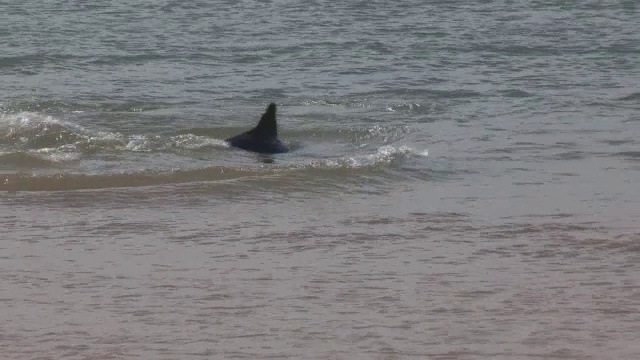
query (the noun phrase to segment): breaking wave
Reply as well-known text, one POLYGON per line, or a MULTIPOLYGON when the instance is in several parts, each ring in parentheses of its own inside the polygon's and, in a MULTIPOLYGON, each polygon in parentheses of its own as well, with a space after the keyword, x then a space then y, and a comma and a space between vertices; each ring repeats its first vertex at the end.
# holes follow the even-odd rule
POLYGON ((196 150, 208 147, 228 147, 224 141, 208 137, 189 134, 183 134, 167 137, 158 135, 138 134, 127 135, 119 132, 101 131, 92 131, 74 123, 57 119, 52 116, 28 112, 9 115, 5 114, 0 115, 0 156, 4 161, 6 156, 14 157, 19 153, 26 158, 31 157, 40 161, 53 163, 78 160, 82 155, 94 154, 101 152, 115 152, 120 151, 143 152, 163 151, 174 149, 196 150))
POLYGON ((293 175, 314 178, 334 178, 336 174, 334 170, 350 170, 351 175, 358 175, 366 176, 374 174, 384 169, 384 165, 397 161, 407 156, 423 156, 427 154, 416 153, 406 147, 382 146, 375 153, 337 159, 311 160, 305 163, 299 163, 293 162, 278 164, 247 166, 214 166, 192 169, 177 169, 166 171, 143 170, 130 172, 95 174, 75 173, 71 172, 49 173, 42 174, 21 172, 13 174, 0 175, 0 191, 57 191, 112 188, 119 187, 134 187, 204 182, 226 182, 258 177, 263 178, 286 175, 293 175), (362 170, 356 174, 353 174, 353 170, 362 170))
POLYGON ((284 173, 325 177, 332 177, 336 170, 349 170, 350 175, 367 174, 384 170, 402 163, 406 159, 427 156, 426 150, 418 151, 397 142, 411 130, 404 126, 392 127, 377 125, 369 127, 344 130, 316 129, 288 133, 286 138, 292 138, 292 148, 301 150, 275 157, 230 150, 222 138, 241 129, 216 128, 181 130, 171 134, 128 134, 116 131, 89 129, 76 123, 33 112, 22 112, 14 114, 0 114, 0 191, 46 191, 148 186, 167 184, 226 181, 259 176, 277 176, 284 173))

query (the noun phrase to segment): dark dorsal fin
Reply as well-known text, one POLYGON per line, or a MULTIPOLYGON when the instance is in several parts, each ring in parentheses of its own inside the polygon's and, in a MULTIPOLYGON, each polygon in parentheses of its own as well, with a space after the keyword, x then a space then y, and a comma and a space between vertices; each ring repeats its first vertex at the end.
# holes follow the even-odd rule
POLYGON ((277 139, 276 107, 276 103, 271 103, 267 108, 265 112, 262 116, 258 124, 255 128, 250 131, 253 135, 258 136, 264 138, 270 138, 277 139))
POLYGON ((267 108, 256 127, 248 131, 232 137, 225 140, 232 146, 254 152, 271 154, 288 152, 289 150, 277 137, 276 110, 276 104, 271 103, 267 108))

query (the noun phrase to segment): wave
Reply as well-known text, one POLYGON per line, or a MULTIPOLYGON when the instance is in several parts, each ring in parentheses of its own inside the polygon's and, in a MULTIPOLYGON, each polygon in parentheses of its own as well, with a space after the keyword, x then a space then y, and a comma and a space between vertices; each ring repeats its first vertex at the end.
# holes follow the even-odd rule
POLYGON ((636 161, 640 160, 640 151, 624 151, 620 152, 617 152, 610 155, 612 156, 621 157, 627 160, 632 160, 636 161))
POLYGON ((416 152, 407 147, 383 146, 374 153, 336 159, 310 160, 304 163, 289 162, 275 163, 268 167, 259 165, 251 166, 214 166, 192 169, 180 169, 165 171, 142 170, 137 172, 102 174, 89 174, 64 172, 51 174, 23 173, 0 175, 0 191, 59 191, 151 186, 203 182, 221 182, 241 180, 247 178, 266 178, 275 176, 290 175, 303 176, 311 179, 340 177, 345 174, 337 170, 349 170, 347 175, 352 176, 354 170, 365 170, 355 175, 368 176, 386 168, 383 166, 408 156, 426 156, 426 152, 416 152))
POLYGON ((98 102, 94 100, 82 102, 82 98, 77 98, 72 101, 64 100, 55 100, 15 99, 6 103, 0 103, 0 112, 9 117, 21 114, 41 115, 46 114, 73 113, 81 113, 94 111, 99 112, 107 112, 114 113, 118 112, 127 113, 136 113, 151 112, 159 110, 164 111, 168 111, 174 108, 182 106, 192 106, 198 104, 193 101, 185 101, 178 103, 159 102, 152 98, 148 98, 144 96, 139 96, 136 101, 128 97, 123 97, 120 101, 116 101, 118 96, 112 96, 111 101, 98 102))
MULTIPOLYGON (((52 163, 77 160, 83 156, 103 153, 124 152, 168 152, 173 153, 200 152, 212 149, 229 148, 223 139, 233 134, 246 130, 246 128, 196 128, 179 130, 171 134, 126 134, 122 132, 88 129, 74 122, 59 119, 53 116, 34 112, 21 112, 16 114, 0 114, 0 156, 20 154, 52 163)), ((394 143, 413 130, 405 125, 388 126, 375 124, 370 126, 345 129, 307 128, 283 132, 285 137, 295 143, 289 145, 297 146, 295 142, 311 138, 315 141, 328 141, 354 147, 357 149, 377 147, 394 143)))
POLYGON ((617 100, 626 101, 631 101, 640 100, 640 92, 635 92, 620 98, 617 100))
POLYGON ((528 92, 523 90, 517 89, 509 89, 505 90, 501 90, 497 92, 505 97, 514 98, 526 98, 534 96, 534 94, 528 92))
POLYGON ((111 133, 99 132, 91 133, 79 125, 58 119, 52 116, 34 112, 22 112, 15 114, 4 114, 0 115, 0 145, 18 147, 16 148, 37 149, 86 142, 88 143, 103 140, 109 141, 114 139, 115 134, 111 133))
MULTIPOLYGON (((164 136, 153 134, 126 134, 115 131, 103 131, 86 128, 73 122, 59 119, 53 116, 35 112, 22 112, 14 114, 0 113, 0 146, 13 147, 23 149, 38 149, 74 145, 78 148, 101 146, 108 150, 118 149, 155 150, 172 147, 198 148, 205 146, 220 146, 225 142, 212 138, 219 137, 226 137, 241 131, 245 131, 247 127, 202 128, 180 129, 174 135, 164 136), (142 142, 147 145, 141 147, 142 142)), ((330 137, 344 137, 359 142, 370 140, 379 140, 383 143, 398 139, 413 130, 405 125, 385 125, 375 124, 367 127, 354 127, 347 129, 305 128, 298 130, 281 131, 286 135, 294 137, 310 136, 323 138, 330 137)))
POLYGON ((258 155, 241 151, 230 152, 228 144, 222 139, 245 128, 191 128, 168 133, 127 134, 122 132, 89 129, 74 122, 35 112, 22 112, 14 114, 0 114, 0 175, 0 191, 42 191, 95 189, 117 187, 133 187, 206 181, 215 182, 254 176, 265 176, 285 172, 312 172, 316 175, 329 176, 346 174, 340 170, 347 170, 350 175, 383 170, 389 167, 398 167, 408 157, 420 158, 427 155, 426 150, 415 150, 409 146, 397 144, 413 129, 406 126, 393 126, 377 125, 345 129, 325 128, 306 128, 285 132, 288 143, 295 150, 291 153, 276 157, 258 155))
POLYGON ((179 170, 163 173, 156 173, 145 171, 134 173, 110 174, 91 175, 87 174, 62 173, 46 175, 13 174, 0 176, 0 191, 53 191, 99 189, 122 187, 135 187, 205 181, 221 181, 259 175, 255 170, 247 170, 219 167, 211 167, 211 168, 186 171, 179 170))
POLYGON ((23 112, 16 114, 0 114, 0 156, 3 160, 12 159, 24 159, 29 162, 31 158, 48 164, 77 160, 84 155, 114 152, 148 152, 169 150, 173 149, 196 150, 208 147, 228 147, 223 140, 191 134, 181 134, 167 137, 151 134, 133 134, 127 135, 120 132, 89 130, 75 123, 58 119, 52 116, 31 112, 23 112))
POLYGON ((52 152, 45 155, 42 154, 49 149, 42 149, 46 151, 20 152, 0 152, 0 169, 15 169, 19 170, 24 169, 54 167, 61 167, 62 163, 74 161, 78 159, 78 155, 74 153, 52 152))

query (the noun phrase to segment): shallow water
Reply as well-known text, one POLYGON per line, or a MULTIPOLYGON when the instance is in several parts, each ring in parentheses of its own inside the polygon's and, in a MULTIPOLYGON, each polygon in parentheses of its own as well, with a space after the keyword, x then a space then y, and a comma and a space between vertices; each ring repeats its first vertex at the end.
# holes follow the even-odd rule
POLYGON ((630 1, 544 2, 349 2, 343 3, 266 1, 233 3, 129 2, 94 4, 50 1, 0 5, 0 156, 0 347, 6 359, 194 359, 199 358, 418 359, 637 359, 639 347, 640 201, 637 189, 640 178, 640 55, 636 4, 630 1), (295 151, 266 157, 228 147, 222 139, 253 127, 268 104, 277 102, 280 138, 295 151))

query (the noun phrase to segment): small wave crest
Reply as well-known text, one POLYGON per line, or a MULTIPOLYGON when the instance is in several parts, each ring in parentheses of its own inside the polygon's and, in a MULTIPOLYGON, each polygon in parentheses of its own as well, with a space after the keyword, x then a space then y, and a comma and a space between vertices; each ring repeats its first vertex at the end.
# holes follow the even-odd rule
POLYGON ((523 90, 517 89, 508 89, 506 90, 502 90, 498 92, 500 94, 505 97, 512 98, 525 98, 534 96, 533 94, 523 90))
POLYGON ((619 100, 624 101, 633 101, 640 100, 640 92, 635 92, 626 96, 619 98, 619 100))
POLYGON ((4 114, 0 115, 0 140, 2 145, 11 145, 20 147, 33 149, 50 147, 58 145, 63 145, 76 142, 84 136, 84 129, 80 126, 59 120, 52 116, 29 112, 23 112, 16 114, 4 114))
POLYGON ((223 140, 204 136, 200 136, 192 134, 183 134, 175 136, 165 137, 158 135, 132 135, 126 138, 126 144, 124 148, 129 151, 138 152, 168 151, 175 150, 186 150, 197 151, 212 148, 227 148, 230 146, 223 140))
POLYGON ((175 145, 176 147, 189 150, 199 150, 211 148, 229 147, 228 143, 222 139, 218 139, 204 136, 200 136, 192 134, 181 134, 171 138, 171 143, 175 145))
POLYGON ((14 114, 0 114, 0 157, 4 158, 8 156, 16 160, 22 159, 33 164, 51 164, 78 160, 84 155, 124 151, 137 152, 172 151, 196 151, 214 147, 228 147, 224 140, 191 134, 180 134, 173 136, 164 136, 149 134, 136 134, 126 135, 119 132, 92 130, 71 122, 55 118, 54 116, 31 112, 22 112, 14 114))
POLYGON ((365 128, 351 129, 352 140, 355 145, 359 147, 363 147, 368 145, 371 143, 376 143, 389 144, 398 140, 411 131, 410 127, 404 126, 392 126, 374 125, 374 126, 365 128))
POLYGON ((390 164, 410 156, 426 156, 426 151, 416 151, 406 146, 397 147, 386 145, 379 148, 373 153, 342 157, 337 159, 324 159, 298 162, 298 161, 275 163, 268 167, 261 163, 254 166, 213 166, 191 169, 176 169, 168 171, 141 170, 129 172, 105 174, 64 173, 50 174, 25 173, 9 174, 0 176, 0 191, 59 191, 150 186, 205 182, 216 182, 259 177, 280 176, 288 174, 295 174, 312 178, 319 176, 344 176, 344 172, 334 170, 361 170, 356 173, 349 171, 348 176, 370 174, 371 169, 376 172, 390 164))
POLYGON ((317 131, 302 130, 287 133, 289 144, 294 151, 279 157, 255 158, 254 154, 238 151, 220 153, 217 149, 226 149, 230 146, 222 139, 231 130, 223 128, 207 128, 205 132, 192 129, 168 133, 127 134, 116 131, 91 129, 74 122, 35 112, 0 113, 0 171, 6 175, 0 178, 1 190, 45 191, 131 187, 223 180, 246 176, 294 172, 304 177, 309 172, 332 178, 346 174, 353 176, 382 172, 388 168, 402 168, 401 162, 410 157, 428 156, 427 150, 419 151, 402 144, 405 134, 412 131, 410 127, 378 125, 330 131, 321 128, 317 131))
POLYGON ((77 160, 83 153, 95 152, 104 149, 116 149, 124 143, 123 135, 116 133, 99 131, 92 132, 77 124, 58 119, 50 115, 30 112, 22 112, 15 114, 0 114, 0 147, 4 153, 22 154, 50 162, 57 162, 77 160))
POLYGON ((88 174, 65 173, 42 175, 18 173, 0 176, 0 191, 58 191, 83 190, 151 186, 210 181, 225 181, 260 175, 260 169, 247 170, 224 167, 210 167, 201 169, 185 170, 177 170, 166 172, 143 171, 130 173, 92 175, 88 174))
POLYGON ((355 169, 369 167, 374 167, 388 164, 402 159, 408 156, 428 156, 427 150, 421 151, 417 151, 407 146, 400 146, 396 147, 389 145, 385 145, 378 148, 374 153, 351 156, 346 156, 336 159, 330 159, 314 160, 298 166, 299 167, 322 168, 332 169, 341 168, 355 169))

